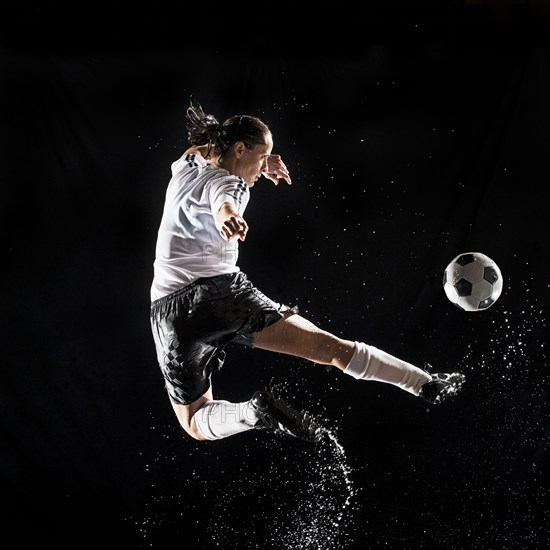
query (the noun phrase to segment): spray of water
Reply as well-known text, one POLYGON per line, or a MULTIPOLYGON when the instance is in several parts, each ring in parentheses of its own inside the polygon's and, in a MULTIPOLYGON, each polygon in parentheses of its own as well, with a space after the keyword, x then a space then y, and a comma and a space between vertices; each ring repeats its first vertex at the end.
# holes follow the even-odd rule
POLYGON ((312 468, 307 480, 306 491, 301 491, 300 497, 294 501, 295 505, 288 514, 276 523, 271 537, 273 548, 292 549, 321 549, 342 548, 341 539, 346 526, 347 510, 354 493, 350 476, 351 471, 346 462, 345 452, 335 433, 325 429, 325 442, 316 448, 312 468))
MULTIPOLYGON (((164 439, 171 449, 158 451, 146 467, 146 474, 152 479, 143 517, 127 518, 136 525, 143 539, 143 548, 163 547, 189 536, 189 524, 193 525, 193 535, 202 548, 266 550, 318 550, 345 549, 350 539, 354 516, 359 508, 355 498, 358 492, 352 480, 353 471, 337 433, 337 422, 316 418, 323 427, 321 441, 315 444, 303 441, 283 433, 265 430, 247 432, 212 445, 187 440, 181 445, 181 433, 170 427, 164 439)), ((284 391, 288 394, 290 382, 286 382, 284 391)))
POLYGON ((345 547, 351 520, 350 506, 355 493, 351 477, 352 471, 347 462, 346 454, 334 431, 324 428, 321 442, 315 445, 296 445, 290 436, 273 434, 271 440, 267 444, 271 452, 278 455, 276 460, 269 462, 264 471, 259 470, 241 479, 234 479, 228 484, 218 500, 215 518, 210 527, 211 538, 222 548, 238 548, 235 542, 246 540, 249 548, 287 550, 326 550, 345 547), (235 509, 246 517, 246 521, 239 521, 235 509), (249 508, 245 513, 243 506, 249 508), (244 494, 247 499, 242 503, 244 494))
MULTIPOLYGON (((442 432, 440 442, 444 447, 452 448, 455 459, 439 477, 435 463, 432 476, 424 481, 434 501, 438 497, 450 508, 449 503, 453 503, 452 518, 440 513, 431 517, 440 543, 444 541, 447 548, 456 548, 452 541, 463 540, 461 547, 479 550, 491 547, 508 548, 536 548, 538 540, 546 540, 550 515, 547 504, 550 493, 550 486, 543 480, 548 451, 548 411, 550 376, 548 368, 548 324, 545 308, 534 297, 516 309, 496 308, 491 313, 490 326, 482 325, 483 338, 479 339, 475 323, 467 336, 461 371, 468 373, 466 390, 470 396, 463 414, 457 411, 461 430, 450 435, 442 432), (442 485, 447 488, 452 498, 441 489, 442 485), (460 439, 456 433, 469 435, 460 439), (477 515, 472 513, 472 509, 480 511, 477 515), (442 533, 449 541, 441 540, 442 533)), ((474 318, 479 323, 486 318, 474 318)))

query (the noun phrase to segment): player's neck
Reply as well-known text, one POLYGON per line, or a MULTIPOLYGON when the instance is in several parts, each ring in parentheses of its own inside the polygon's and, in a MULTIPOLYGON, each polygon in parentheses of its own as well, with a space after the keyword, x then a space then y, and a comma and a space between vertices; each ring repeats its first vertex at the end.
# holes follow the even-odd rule
POLYGON ((234 174, 234 166, 232 162, 231 161, 220 156, 213 159, 210 162, 211 165, 227 170, 230 174, 234 174))

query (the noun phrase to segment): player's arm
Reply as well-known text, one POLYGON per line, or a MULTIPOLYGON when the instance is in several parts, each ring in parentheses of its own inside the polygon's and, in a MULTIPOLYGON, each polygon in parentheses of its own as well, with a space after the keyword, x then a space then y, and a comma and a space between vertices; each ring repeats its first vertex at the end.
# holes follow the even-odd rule
POLYGON ((218 210, 215 216, 216 226, 220 229, 220 234, 225 240, 229 241, 239 239, 244 241, 248 230, 248 226, 246 222, 231 203, 225 201, 218 210))

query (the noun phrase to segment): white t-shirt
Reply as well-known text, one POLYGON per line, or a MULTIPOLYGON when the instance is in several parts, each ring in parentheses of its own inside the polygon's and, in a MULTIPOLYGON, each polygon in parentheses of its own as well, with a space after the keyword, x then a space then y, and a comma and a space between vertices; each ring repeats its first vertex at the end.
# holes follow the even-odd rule
POLYGON ((158 232, 154 265, 154 276, 151 288, 151 300, 159 299, 189 284, 198 278, 230 273, 239 271, 237 264, 238 254, 238 240, 226 241, 222 238, 216 225, 214 216, 224 202, 231 203, 242 216, 251 196, 249 188, 242 178, 230 174, 224 169, 212 166, 199 154, 187 154, 171 164, 172 176, 167 188, 164 209, 158 232))

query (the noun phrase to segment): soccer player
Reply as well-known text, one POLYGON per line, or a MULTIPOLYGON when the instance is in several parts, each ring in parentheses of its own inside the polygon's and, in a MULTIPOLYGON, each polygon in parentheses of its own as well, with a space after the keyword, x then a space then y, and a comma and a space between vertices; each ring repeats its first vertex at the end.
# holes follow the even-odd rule
POLYGON ((281 431, 308 441, 320 441, 323 428, 306 412, 297 411, 284 401, 275 388, 268 386, 257 391, 247 400, 235 403, 213 398, 211 379, 213 373, 221 368, 226 357, 226 344, 236 342, 252 347, 300 357, 321 365, 329 365, 358 380, 372 380, 388 383, 432 403, 439 403, 447 396, 455 394, 465 381, 461 373, 430 373, 365 342, 344 339, 318 327, 300 315, 297 309, 277 302, 262 293, 238 266, 239 241, 245 241, 249 229, 244 216, 253 185, 263 176, 277 185, 283 180, 292 183, 288 169, 279 155, 272 154, 273 136, 268 126, 257 117, 248 115, 233 116, 221 123, 192 99, 187 111, 188 140, 191 146, 171 166, 172 176, 167 186, 164 207, 157 238, 151 294, 151 326, 159 364, 164 378, 165 387, 179 423, 190 436, 198 440, 216 440, 252 429, 266 428, 281 431))

